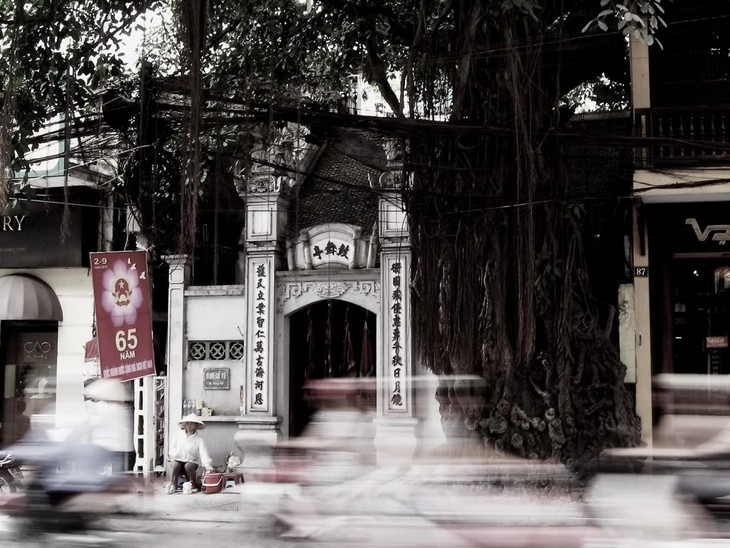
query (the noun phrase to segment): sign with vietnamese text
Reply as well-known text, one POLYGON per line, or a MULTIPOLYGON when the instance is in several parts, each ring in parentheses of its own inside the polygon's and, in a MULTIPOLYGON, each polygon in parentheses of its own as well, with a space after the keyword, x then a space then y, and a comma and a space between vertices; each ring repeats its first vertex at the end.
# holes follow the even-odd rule
POLYGON ((95 305, 100 366, 102 377, 127 380, 155 374, 153 355, 151 309, 146 251, 124 251, 122 252, 96 252, 90 253, 91 270, 95 305))
POLYGON ((204 390, 230 390, 230 368, 204 368, 204 390))

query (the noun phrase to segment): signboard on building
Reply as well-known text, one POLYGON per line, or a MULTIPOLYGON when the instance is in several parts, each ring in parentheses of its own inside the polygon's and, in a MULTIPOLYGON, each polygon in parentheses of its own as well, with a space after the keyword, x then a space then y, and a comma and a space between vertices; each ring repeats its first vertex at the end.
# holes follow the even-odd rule
POLYGON ((102 377, 128 380, 155 374, 153 354, 151 307, 146 251, 124 251, 90 253, 91 270, 93 283, 100 365, 102 377))
POLYGON ((204 368, 204 390, 230 390, 230 368, 204 368))
POLYGON ((659 239, 664 240, 667 247, 676 255, 715 252, 730 252, 730 213, 725 202, 694 202, 679 204, 663 204, 655 206, 652 210, 656 218, 655 229, 659 239))
POLYGON ((43 364, 48 364, 55 365, 57 361, 57 332, 48 332, 22 331, 18 335, 21 351, 16 358, 18 364, 26 365, 43 364))
POLYGON ((706 339, 706 344, 707 348, 728 348, 728 336, 707 336, 706 339))
POLYGON ((61 229, 63 222, 64 203, 25 202, 17 201, 7 206, 0 217, 0 263, 6 268, 29 268, 71 266, 80 266, 82 262, 82 244, 83 220, 80 208, 70 206, 66 238, 61 239, 61 229))

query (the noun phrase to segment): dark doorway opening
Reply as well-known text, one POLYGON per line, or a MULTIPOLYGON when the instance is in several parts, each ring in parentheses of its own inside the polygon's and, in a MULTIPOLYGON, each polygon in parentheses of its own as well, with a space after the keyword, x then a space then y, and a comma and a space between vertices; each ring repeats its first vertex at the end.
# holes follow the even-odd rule
POLYGON ((673 363, 672 372, 677 373, 710 374, 730 374, 730 356, 728 346, 728 337, 730 333, 730 260, 726 258, 689 258, 687 259, 674 259, 672 267, 673 363))
POLYGON ((653 295, 659 303, 653 312, 654 318, 652 329, 656 336, 657 365, 652 373, 707 376, 707 384, 688 384, 683 388, 665 389, 654 387, 654 419, 656 423, 666 414, 726 414, 730 404, 730 399, 726 391, 711 388, 711 376, 730 374, 730 261, 728 257, 718 256, 675 256, 666 258, 665 268, 658 271, 658 290, 653 295))
POLYGON ((297 436, 303 431, 315 409, 306 401, 303 388, 308 380, 347 377, 376 377, 376 315, 359 306, 343 301, 329 300, 313 304, 293 314, 290 319, 290 436, 297 436))

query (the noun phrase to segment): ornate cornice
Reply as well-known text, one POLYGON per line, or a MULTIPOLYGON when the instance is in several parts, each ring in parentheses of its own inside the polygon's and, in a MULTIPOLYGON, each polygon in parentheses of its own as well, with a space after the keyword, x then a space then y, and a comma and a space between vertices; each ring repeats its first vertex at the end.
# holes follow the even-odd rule
POLYGON ((368 280, 362 281, 332 281, 280 282, 277 286, 277 311, 281 314, 287 301, 291 299, 296 299, 310 292, 320 299, 337 298, 341 297, 348 292, 357 293, 365 297, 375 299, 376 302, 380 303, 381 287, 380 282, 368 280))

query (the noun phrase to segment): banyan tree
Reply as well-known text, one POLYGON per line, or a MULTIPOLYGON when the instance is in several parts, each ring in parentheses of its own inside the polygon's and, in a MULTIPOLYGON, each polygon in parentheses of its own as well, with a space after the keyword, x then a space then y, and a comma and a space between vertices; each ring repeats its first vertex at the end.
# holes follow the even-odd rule
POLYGON ((560 96, 587 75, 571 69, 571 61, 585 70, 581 55, 612 55, 622 62, 621 48, 608 37, 593 44, 577 46, 581 23, 564 10, 571 2, 543 2, 539 8, 526 2, 457 1, 449 4, 421 37, 420 55, 413 54, 412 85, 420 87, 425 104, 431 104, 429 82, 444 78, 450 83, 449 132, 409 135, 404 147, 407 173, 404 189, 412 237, 414 262, 413 289, 416 313, 415 338, 422 361, 437 374, 476 374, 486 379, 478 398, 469 393, 473 387, 449 384, 439 393, 443 413, 491 447, 526 456, 559 458, 569 464, 585 462, 607 446, 636 443, 639 427, 631 398, 624 386, 625 370, 600 318, 589 280, 580 227, 566 183, 565 145, 560 138, 560 96))

